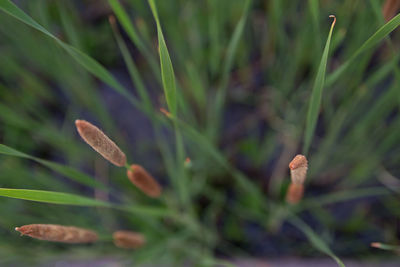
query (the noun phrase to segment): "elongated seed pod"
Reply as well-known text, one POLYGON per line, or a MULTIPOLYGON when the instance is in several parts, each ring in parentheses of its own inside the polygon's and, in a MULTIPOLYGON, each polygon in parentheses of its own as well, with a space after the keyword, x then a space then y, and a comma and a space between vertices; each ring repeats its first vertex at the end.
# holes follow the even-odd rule
POLYGON ((92 124, 84 120, 76 120, 75 122, 78 132, 83 139, 88 144, 96 151, 100 154, 106 159, 117 166, 121 167, 126 164, 126 157, 119 147, 98 128, 92 124))
POLYGON ((113 241, 115 245, 116 246, 121 248, 130 249, 135 249, 143 246, 146 242, 145 236, 139 233, 128 231, 124 231, 120 230, 122 231, 117 231, 113 233, 113 241))
POLYGON ((298 154, 300 155, 296 155, 294 159, 290 162, 289 166, 290 170, 292 183, 299 184, 303 184, 306 178, 307 171, 308 167, 308 162, 305 156, 298 154))
POLYGON ((21 233, 21 235, 26 235, 37 239, 56 242, 71 243, 92 243, 98 241, 98 235, 93 231, 81 228, 71 226, 67 226, 48 224, 31 224, 29 225, 25 225, 20 227, 16 227, 15 230, 21 233))
POLYGON ((383 6, 382 11, 383 16, 386 22, 387 22, 393 18, 398 12, 400 8, 400 1, 398 0, 386 0, 383 6))
POLYGON ((299 184, 291 183, 289 186, 286 196, 286 201, 291 204, 296 204, 302 199, 304 192, 304 186, 303 184, 299 184))
POLYGON ((155 198, 160 196, 162 190, 160 185, 158 183, 144 168, 139 165, 132 164, 127 172, 127 175, 130 181, 141 190, 146 194, 151 197, 155 198))

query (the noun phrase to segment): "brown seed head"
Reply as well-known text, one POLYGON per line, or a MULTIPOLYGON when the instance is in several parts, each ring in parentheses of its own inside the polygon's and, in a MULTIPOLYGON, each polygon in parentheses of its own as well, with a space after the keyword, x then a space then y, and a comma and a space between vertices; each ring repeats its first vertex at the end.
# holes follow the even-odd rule
POLYGON ((286 201, 291 204, 296 204, 302 199, 304 192, 304 185, 291 183, 289 186, 286 196, 286 201))
POLYGON ((303 184, 305 180, 307 172, 308 166, 308 162, 305 156, 303 155, 296 155, 294 159, 290 162, 289 166, 291 174, 291 177, 292 183, 299 184, 303 184))
POLYGON ((393 18, 398 12, 400 8, 400 1, 398 0, 386 0, 383 6, 382 11, 383 16, 386 22, 387 22, 393 18))
POLYGON ((308 162, 305 156, 300 154, 299 154, 294 157, 294 158, 289 164, 289 168, 293 170, 294 169, 301 167, 306 167, 308 166, 308 162))
POLYGON ((373 242, 369 245, 372 247, 377 248, 381 248, 381 243, 379 242, 373 242))
POLYGON ((151 197, 155 198, 160 196, 162 190, 160 185, 158 183, 144 168, 139 165, 132 164, 127 172, 127 175, 130 181, 141 190, 146 194, 151 197))
POLYGON ((29 225, 25 225, 20 227, 16 227, 15 230, 21 233, 21 235, 26 235, 37 239, 56 242, 71 243, 91 243, 96 242, 98 238, 97 234, 93 231, 71 226, 66 226, 47 224, 31 224, 29 225))
POLYGON ((76 120, 75 122, 78 132, 83 139, 88 144, 96 151, 100 154, 106 159, 117 166, 121 167, 126 164, 126 156, 114 142, 110 139, 98 128, 92 124, 84 120, 76 120))
POLYGON ((113 233, 113 239, 115 246, 122 248, 129 249, 135 249, 140 247, 144 245, 146 242, 145 236, 139 233, 128 231, 117 231, 113 233))

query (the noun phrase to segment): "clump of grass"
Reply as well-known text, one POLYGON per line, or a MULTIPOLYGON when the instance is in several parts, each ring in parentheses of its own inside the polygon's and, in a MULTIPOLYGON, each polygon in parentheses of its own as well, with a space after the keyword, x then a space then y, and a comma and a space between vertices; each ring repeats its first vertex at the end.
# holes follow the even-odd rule
MULTIPOLYGON (((4 141, 19 150, 1 144, 0 154, 33 160, 74 181, 73 185, 55 183, 54 174, 41 170, 35 173, 34 178, 44 177, 40 186, 70 190, 81 190, 87 196, 42 190, 0 188, 0 196, 54 204, 95 207, 98 212, 78 217, 84 225, 94 225, 92 219, 109 229, 121 221, 144 234, 116 231, 113 240, 118 247, 135 248, 149 236, 146 251, 133 255, 154 261, 158 254, 181 267, 187 258, 201 265, 210 266, 216 251, 235 257, 235 249, 229 241, 234 240, 241 245, 256 241, 247 239, 247 223, 259 224, 264 232, 265 222, 272 220, 287 221, 305 234, 315 249, 333 258, 340 266, 344 265, 329 247, 324 235, 314 232, 315 227, 301 220, 302 211, 306 211, 320 224, 332 228, 334 216, 321 216, 331 211, 323 205, 364 197, 384 197, 390 195, 381 187, 356 188, 374 183, 374 173, 381 165, 398 163, 398 154, 395 149, 399 135, 397 107, 398 57, 391 57, 389 62, 374 55, 377 71, 369 65, 372 48, 387 37, 400 23, 400 17, 396 16, 385 25, 373 24, 371 12, 387 19, 394 14, 394 1, 386 1, 384 8, 374 0, 370 5, 360 1, 340 7, 333 0, 328 7, 314 0, 301 7, 293 1, 269 1, 264 5, 252 5, 252 1, 186 1, 183 13, 177 11, 181 3, 149 0, 149 7, 138 1, 121 3, 117 0, 108 0, 115 16, 107 14, 139 99, 89 54, 97 54, 86 47, 73 27, 73 12, 59 11, 67 34, 53 34, 31 17, 46 25, 54 16, 46 18, 42 6, 36 6, 31 10, 42 10, 38 14, 28 15, 10 1, 0 1, 0 9, 48 36, 46 52, 35 58, 40 38, 14 23, 16 30, 9 36, 26 54, 21 65, 17 63, 20 55, 2 56, 0 64, 4 71, 0 75, 13 74, 21 82, 9 84, 10 88, 0 88, 2 95, 18 113, 1 102, 0 115, 7 125, 4 129, 4 141), (126 179, 112 179, 109 185, 71 167, 92 159, 76 156, 86 154, 80 143, 76 142, 68 130, 77 110, 90 110, 112 134, 118 131, 112 116, 104 107, 97 89, 98 85, 89 73, 111 87, 138 110, 148 116, 155 133, 149 151, 159 151, 164 163, 160 171, 170 176, 171 190, 164 190, 162 201, 152 201, 151 207, 140 204, 141 195, 127 194, 126 179), (43 86, 56 79, 73 101, 66 117, 66 130, 62 132, 52 124, 54 118, 44 109, 36 111, 53 91, 43 86), (287 177, 286 161, 301 147, 310 162, 310 170, 305 156, 297 155, 290 165, 291 180, 285 201, 297 205, 289 207, 277 197, 284 189, 281 183, 269 188, 264 174, 269 172, 270 166, 277 165, 276 177, 282 181, 287 177), (257 105, 254 114, 242 121, 235 121, 236 134, 230 139, 230 131, 223 127, 223 113, 233 114, 230 104, 257 105), (20 152, 37 151, 28 134, 65 154, 66 166, 20 152), (339 184, 328 188, 322 196, 303 197, 307 170, 309 183, 339 184), (319 20, 332 10, 337 11, 339 29, 333 35, 334 17, 327 39, 319 20), (80 185, 111 192, 122 204, 94 199, 80 185), (146 18, 151 10, 155 21, 160 60, 159 66, 146 18), (12 101, 15 84, 33 91, 22 105, 12 101), (52 48, 52 40, 67 53, 43 59, 52 48), (26 67, 24 62, 37 60, 46 66, 32 68, 42 75, 32 75, 31 66, 26 67), (161 86, 164 93, 158 102, 152 98, 152 86, 161 86), (162 133, 169 129, 175 133, 175 145, 162 133), (125 4, 135 9, 135 22, 130 19, 125 4), (129 37, 142 56, 125 43, 129 37), (376 91, 377 84, 392 84, 390 91, 383 87, 376 91), (166 118, 157 112, 159 106, 166 106, 169 110, 161 109, 166 118), (359 4, 367 11, 350 13, 350 9, 360 10, 359 4), (325 47, 320 58, 321 42, 326 38, 325 47), (242 153, 251 158, 242 165, 242 153), (57 67, 54 72, 46 71, 52 64, 57 67), (76 68, 75 62, 89 72, 76 68), (371 25, 380 29, 373 34, 371 25), (194 162, 184 162, 188 155, 194 162), (63 64, 54 64, 53 58, 57 59, 63 64), (79 47, 70 46, 66 39, 79 47), (361 159, 359 155, 373 155, 361 159), (304 27, 309 21, 313 27, 304 27), (152 74, 145 73, 149 66, 152 74), (267 104, 262 98, 267 94, 267 104), (229 36, 227 29, 234 29, 229 36)), ((162 190, 157 181, 140 164, 129 165, 124 152, 97 127, 85 121, 77 121, 78 131, 86 142, 113 164, 126 167, 128 179, 148 196, 159 197, 162 190)), ((39 180, 26 178, 32 176, 31 165, 12 162, 2 165, 2 172, 14 179, 3 179, 12 187, 26 186, 28 180, 36 187, 39 180), (19 176, 13 172, 23 168, 28 171, 19 176)), ((0 217, 0 226, 7 228, 20 217, 0 217)), ((98 165, 95 174, 117 176, 119 171, 101 169, 98 165)), ((56 219, 62 221, 70 219, 70 215, 55 208, 56 219)), ((398 208, 386 199, 380 198, 395 214, 398 208)), ((47 217, 49 213, 33 210, 36 217, 47 217)), ((1 208, 19 209, 20 205, 10 206, 6 203, 1 208)), ((292 238, 285 231, 281 238, 292 238)), ((5 43, 7 51, 15 51, 5 43)), ((334 232, 341 230, 328 228, 334 232)))

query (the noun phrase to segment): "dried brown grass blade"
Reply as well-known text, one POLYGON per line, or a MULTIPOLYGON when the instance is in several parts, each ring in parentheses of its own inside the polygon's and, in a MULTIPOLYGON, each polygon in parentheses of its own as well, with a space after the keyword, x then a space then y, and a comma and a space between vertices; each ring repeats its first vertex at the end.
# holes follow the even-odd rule
POLYGON ((100 154, 106 159, 115 165, 121 167, 126 164, 126 157, 119 147, 98 128, 92 124, 84 120, 76 120, 75 122, 78 132, 83 139, 88 144, 96 151, 100 154))
POLYGON ((20 227, 16 227, 15 230, 21 233, 21 235, 26 235, 31 237, 37 239, 55 242, 70 243, 92 243, 98 241, 98 235, 93 231, 81 228, 71 226, 67 226, 48 224, 32 224, 26 225, 20 227))
POLYGON ((139 165, 135 164, 131 165, 127 172, 127 175, 130 181, 141 190, 146 194, 151 197, 155 198, 160 196, 162 189, 158 182, 141 166, 139 165))

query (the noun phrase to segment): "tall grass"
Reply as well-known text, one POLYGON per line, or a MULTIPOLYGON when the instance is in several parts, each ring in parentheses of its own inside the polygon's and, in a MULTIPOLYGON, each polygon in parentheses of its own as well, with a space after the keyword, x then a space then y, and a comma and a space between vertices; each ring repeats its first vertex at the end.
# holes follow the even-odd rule
POLYGON ((243 256, 270 257, 278 251, 283 254, 313 256, 328 255, 342 267, 341 256, 377 255, 370 242, 381 242, 397 248, 395 216, 399 215, 395 197, 378 179, 383 169, 394 177, 398 174, 400 132, 397 39, 395 30, 400 24, 400 14, 385 24, 381 13, 382 3, 358 1, 227 1, 154 1, 102 1, 95 5, 47 1, 25 1, 0 1, 0 51, 0 71, 1 169, 0 190, 2 210, 10 216, 0 216, 0 255, 5 265, 23 261, 9 255, 15 250, 35 261, 45 261, 65 251, 83 250, 87 255, 122 255, 136 264, 158 261, 176 267, 188 262, 200 266, 231 265, 226 259, 243 256), (127 155, 129 162, 142 165, 159 179, 165 189, 159 199, 148 198, 131 185, 124 170, 108 165, 79 140, 74 129, 75 118, 89 119, 106 130, 127 155), (105 242, 89 247, 65 247, 61 250, 49 244, 38 246, 20 239, 11 231, 15 226, 39 222, 45 224, 75 225, 96 230, 105 242), (293 206, 284 201, 289 182, 288 162, 300 151, 307 155, 309 167, 304 198, 293 206), (111 233, 122 227, 142 233, 148 242, 131 254, 112 246, 111 233), (329 14, 335 14, 337 22, 330 25, 329 14), (337 211, 344 204, 347 212, 337 211))

